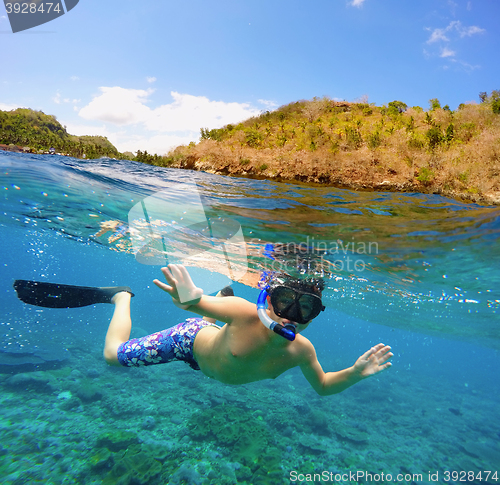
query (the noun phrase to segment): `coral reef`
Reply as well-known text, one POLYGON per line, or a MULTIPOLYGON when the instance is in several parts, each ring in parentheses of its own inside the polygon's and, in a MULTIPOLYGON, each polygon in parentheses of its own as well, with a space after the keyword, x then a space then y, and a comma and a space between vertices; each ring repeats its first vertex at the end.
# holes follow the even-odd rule
POLYGON ((37 482, 70 485, 235 485, 275 485, 299 483, 289 479, 292 469, 302 473, 342 473, 359 469, 392 473, 417 473, 445 466, 449 469, 491 470, 497 465, 500 454, 500 419, 497 411, 497 393, 465 387, 459 382, 441 382, 431 401, 425 392, 407 392, 432 387, 429 376, 413 374, 411 385, 403 373, 386 374, 387 386, 383 400, 373 397, 378 384, 370 381, 340 395, 321 399, 300 384, 299 375, 295 371, 279 380, 236 387, 225 386, 192 371, 182 364, 128 370, 107 368, 90 355, 80 355, 78 361, 71 361, 69 366, 55 370, 0 376, 0 474, 4 485, 17 485, 37 482), (457 415, 449 408, 461 410, 457 415))

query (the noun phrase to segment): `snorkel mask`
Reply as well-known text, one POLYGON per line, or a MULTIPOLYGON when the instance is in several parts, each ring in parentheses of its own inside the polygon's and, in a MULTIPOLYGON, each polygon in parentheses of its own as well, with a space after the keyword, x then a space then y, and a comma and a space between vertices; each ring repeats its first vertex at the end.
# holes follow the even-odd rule
POLYGON ((265 326, 276 333, 291 341, 295 340, 295 327, 292 325, 283 325, 276 322, 269 317, 265 309, 265 304, 268 294, 270 295, 274 313, 281 318, 285 318, 299 324, 305 324, 319 315, 319 313, 325 309, 319 295, 315 294, 313 288, 319 293, 323 287, 319 283, 313 282, 310 284, 300 282, 284 275, 274 275, 264 274, 259 285, 262 289, 257 302, 257 311, 260 319, 265 326))

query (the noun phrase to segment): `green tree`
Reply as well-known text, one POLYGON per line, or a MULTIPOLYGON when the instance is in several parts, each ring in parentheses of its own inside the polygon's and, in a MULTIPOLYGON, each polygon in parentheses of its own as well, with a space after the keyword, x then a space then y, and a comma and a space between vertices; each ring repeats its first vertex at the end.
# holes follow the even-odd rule
POLYGON ((493 90, 490 96, 492 109, 494 113, 499 114, 500 114, 500 90, 493 90))
POLYGON ((207 128, 201 128, 201 138, 202 140, 207 139, 211 139, 215 141, 222 141, 223 135, 225 130, 223 129, 214 129, 210 130, 207 128))
POLYGON ((401 113, 405 112, 408 106, 403 102, 399 101, 393 101, 388 104, 389 110, 396 111, 399 113, 401 113))
POLYGON ((253 129, 249 129, 245 134, 246 144, 251 147, 258 147, 263 139, 263 134, 261 133, 257 130, 253 129))
POLYGON ((437 109, 440 109, 441 107, 440 101, 436 98, 433 98, 429 100, 430 110, 433 111, 437 109))
POLYGON ((436 127, 432 127, 426 132, 426 136, 428 140, 429 148, 433 149, 440 145, 443 140, 443 136, 440 130, 436 127))
POLYGON ((494 113, 499 114, 500 114, 500 98, 498 99, 493 101, 492 104, 492 109, 494 113))
POLYGON ((454 131, 454 127, 453 123, 450 123, 447 128, 446 130, 445 139, 447 143, 451 143, 453 140, 455 136, 454 131))
POLYGON ((103 156, 118 157, 119 153, 113 145, 104 137, 96 137, 88 136, 78 137, 68 134, 65 127, 58 122, 55 116, 47 115, 40 111, 22 108, 6 112, 0 110, 0 143, 28 146, 36 150, 48 151, 52 146, 58 151, 79 157, 86 153, 87 158, 96 158, 103 156))

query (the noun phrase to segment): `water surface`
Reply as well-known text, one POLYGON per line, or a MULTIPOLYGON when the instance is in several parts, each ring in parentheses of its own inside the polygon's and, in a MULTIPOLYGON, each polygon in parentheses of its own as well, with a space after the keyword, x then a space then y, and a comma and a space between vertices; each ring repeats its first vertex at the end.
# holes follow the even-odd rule
MULTIPOLYGON (((408 482, 430 482, 429 473, 439 472, 439 481, 445 483, 445 470, 475 472, 500 467, 499 357, 500 255, 500 208, 462 203, 435 195, 361 192, 219 176, 203 173, 150 167, 133 162, 104 159, 85 161, 62 157, 0 153, 2 257, 2 311, 0 325, 2 409, 0 468, 10 484, 42 479, 52 483, 190 483, 290 483, 291 472, 306 473, 361 471, 424 474, 408 482), (327 283, 324 299, 327 309, 307 331, 325 370, 336 370, 350 366, 360 354, 379 341, 392 345, 395 354, 393 369, 329 399, 316 397, 298 371, 292 371, 276 380, 238 387, 222 386, 180 364, 144 369, 110 369, 102 362, 101 347, 110 314, 107 304, 64 311, 25 306, 16 299, 11 283, 18 278, 94 286, 129 285, 134 289, 133 314, 135 336, 153 332, 185 319, 185 312, 176 309, 151 282, 160 273, 157 265, 139 263, 135 257, 128 214, 135 205, 161 191, 173 192, 195 185, 209 219, 237 222, 246 242, 249 273, 298 265, 298 272, 322 275, 327 283), (151 473, 139 472, 133 461, 147 458, 151 473), (109 445, 109 435, 119 429, 132 435, 115 437, 116 445, 109 445), (198 431, 201 422, 208 423, 206 432, 198 431), (238 429, 239 437, 232 436, 230 430, 238 429)), ((211 239, 201 232, 195 237, 181 229, 166 244, 178 251, 207 249, 211 239)), ((235 294, 255 301, 259 292, 248 284, 234 283, 235 294)), ((213 288, 217 268, 204 269, 198 285, 213 288)), ((180 223, 164 217, 167 225, 180 223)))

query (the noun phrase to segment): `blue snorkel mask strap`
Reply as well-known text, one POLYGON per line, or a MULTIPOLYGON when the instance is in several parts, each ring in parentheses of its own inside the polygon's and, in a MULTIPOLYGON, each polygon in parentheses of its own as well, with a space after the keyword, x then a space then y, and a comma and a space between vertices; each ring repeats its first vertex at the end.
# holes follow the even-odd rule
POLYGON ((266 311, 266 300, 268 295, 269 285, 266 285, 261 291, 258 298, 257 303, 257 312, 259 317, 261 321, 265 326, 279 335, 285 338, 290 341, 294 340, 296 335, 294 331, 286 327, 275 321, 270 318, 266 311))

